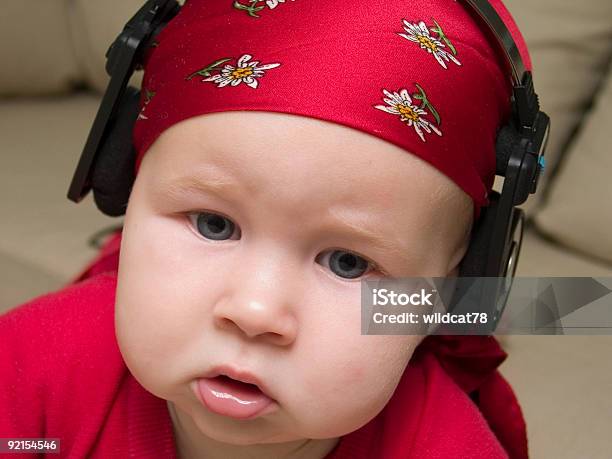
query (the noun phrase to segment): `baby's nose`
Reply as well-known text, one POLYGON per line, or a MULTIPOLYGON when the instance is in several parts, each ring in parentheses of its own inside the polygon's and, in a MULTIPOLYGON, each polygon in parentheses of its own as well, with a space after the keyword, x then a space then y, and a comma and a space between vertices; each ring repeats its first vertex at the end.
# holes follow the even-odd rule
POLYGON ((250 272, 248 262, 241 266, 240 273, 236 272, 231 281, 227 294, 220 298, 213 311, 215 325, 222 329, 239 332, 251 338, 259 338, 274 344, 286 346, 294 342, 297 336, 298 326, 296 315, 296 301, 300 301, 298 294, 295 290, 297 273, 291 272, 291 268, 286 266, 280 266, 271 259, 266 263, 260 263, 256 266, 252 266, 250 272))

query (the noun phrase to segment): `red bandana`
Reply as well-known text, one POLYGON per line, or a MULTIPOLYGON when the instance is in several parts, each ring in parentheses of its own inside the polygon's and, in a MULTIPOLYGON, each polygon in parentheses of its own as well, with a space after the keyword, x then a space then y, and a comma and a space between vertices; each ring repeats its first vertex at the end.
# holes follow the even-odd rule
MULTIPOLYGON (((509 115, 511 86, 504 61, 481 24, 461 1, 435 0, 386 0, 382 2, 290 0, 188 0, 179 13, 161 33, 148 53, 142 92, 142 109, 134 130, 134 143, 137 153, 136 171, 148 148, 165 129, 182 120, 206 113, 241 110, 279 112, 316 118, 355 128, 390 142, 423 159, 448 176, 473 199, 476 219, 481 207, 490 204, 487 198, 495 177, 495 139, 498 128, 509 115)), ((521 49, 527 68, 531 67, 523 39, 505 7, 498 0, 491 0, 521 49)))

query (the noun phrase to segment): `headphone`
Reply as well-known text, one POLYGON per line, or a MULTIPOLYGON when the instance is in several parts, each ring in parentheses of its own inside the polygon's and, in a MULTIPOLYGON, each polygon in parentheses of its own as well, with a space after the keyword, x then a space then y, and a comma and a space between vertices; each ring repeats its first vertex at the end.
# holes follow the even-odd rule
MULTIPOLYGON (((502 192, 492 191, 489 195, 490 206, 481 208, 481 216, 474 224, 468 249, 460 264, 459 277, 464 279, 456 287, 449 310, 453 310, 461 298, 474 297, 480 312, 488 312, 490 319, 488 332, 493 332, 505 306, 515 273, 522 242, 525 218, 523 210, 515 207, 524 203, 529 195, 536 192, 539 178, 545 166, 544 156, 550 129, 550 118, 540 110, 538 97, 535 92, 531 72, 526 71, 518 48, 505 24, 487 0, 461 0, 470 11, 475 13, 504 55, 512 85, 512 113, 508 122, 499 129, 496 141, 496 175, 504 177, 502 192), (492 278, 486 282, 476 282, 477 278, 492 278)), ((124 215, 133 183, 136 154, 131 141, 132 130, 139 112, 140 91, 127 85, 133 71, 142 69, 145 50, 151 46, 156 36, 176 15, 181 7, 176 0, 148 0, 126 25, 107 51, 106 71, 111 77, 76 169, 68 193, 68 199, 78 203, 92 189, 97 207, 108 216, 124 215)))

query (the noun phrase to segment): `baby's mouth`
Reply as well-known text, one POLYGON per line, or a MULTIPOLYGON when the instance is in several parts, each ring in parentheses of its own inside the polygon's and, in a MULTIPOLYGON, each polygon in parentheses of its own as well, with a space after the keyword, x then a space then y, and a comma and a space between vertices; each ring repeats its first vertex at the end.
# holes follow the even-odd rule
POLYGON ((218 375, 218 376, 206 378, 201 378, 197 380, 197 390, 203 403, 210 411, 237 419, 252 419, 269 412, 277 405, 275 401, 263 392, 257 385, 240 381, 225 375, 218 375))

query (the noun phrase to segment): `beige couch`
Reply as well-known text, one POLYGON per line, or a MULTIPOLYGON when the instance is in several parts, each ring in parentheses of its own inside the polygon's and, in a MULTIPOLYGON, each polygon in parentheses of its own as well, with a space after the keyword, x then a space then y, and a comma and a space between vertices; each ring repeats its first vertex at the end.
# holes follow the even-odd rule
MULTIPOLYGON (((105 50, 125 21, 143 3, 136 0, 99 2, 80 0, 22 0, 4 4, 0 16, 0 257, 0 311, 56 288, 70 280, 96 252, 87 245, 92 233, 121 221, 103 216, 95 208, 90 197, 78 207, 64 197, 106 81, 103 70, 105 50)), ((612 75, 609 66, 612 49, 612 2, 608 0, 539 0, 535 1, 509 0, 507 4, 525 33, 535 65, 535 81, 544 108, 553 118, 553 130, 548 159, 547 175, 542 179, 540 198, 532 197, 525 207, 533 226, 527 230, 518 269, 518 276, 612 276, 612 187, 608 182, 612 168, 612 146, 608 136, 612 126, 612 75)), ((526 414, 532 456, 539 458, 610 457, 612 422, 612 337, 504 337, 503 341, 511 356, 501 368, 515 388, 526 414)))

